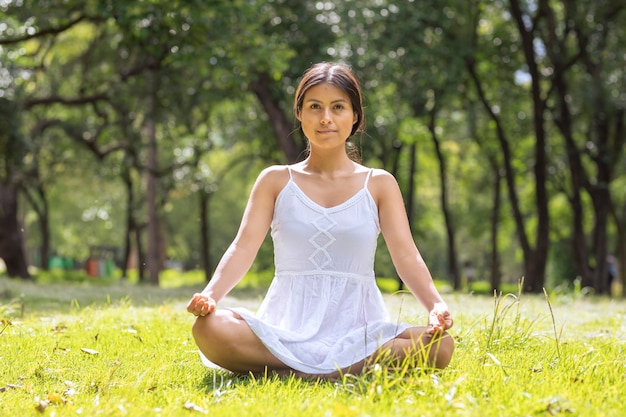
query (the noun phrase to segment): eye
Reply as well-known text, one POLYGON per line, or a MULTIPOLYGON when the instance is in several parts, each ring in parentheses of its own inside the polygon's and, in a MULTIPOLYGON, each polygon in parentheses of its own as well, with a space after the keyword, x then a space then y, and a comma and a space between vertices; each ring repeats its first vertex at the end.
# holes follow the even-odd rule
POLYGON ((336 104, 335 107, 336 110, 342 110, 346 107, 342 104, 336 104))
POLYGON ((314 103, 310 105, 310 108, 313 109, 319 109, 320 107, 320 105, 316 103, 314 103))

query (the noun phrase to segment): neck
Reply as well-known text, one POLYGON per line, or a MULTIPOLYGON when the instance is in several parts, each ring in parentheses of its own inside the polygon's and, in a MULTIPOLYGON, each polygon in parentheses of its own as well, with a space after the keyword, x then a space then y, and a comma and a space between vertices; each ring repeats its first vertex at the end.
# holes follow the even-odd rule
POLYGON ((355 169, 355 163, 344 153, 339 153, 335 152, 324 155, 317 153, 311 153, 308 158, 303 161, 302 164, 303 170, 313 173, 327 174, 332 175, 342 173, 353 172, 355 169))

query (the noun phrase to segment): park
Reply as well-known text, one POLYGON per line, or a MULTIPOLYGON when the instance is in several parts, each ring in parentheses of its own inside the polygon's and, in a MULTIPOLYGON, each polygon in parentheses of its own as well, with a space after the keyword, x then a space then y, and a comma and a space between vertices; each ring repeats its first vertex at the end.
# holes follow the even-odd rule
MULTIPOLYGON (((296 0, 182 1, 51 0, 35 4, 0 0, 0 364, 0 415, 112 415, 439 416, 624 415, 626 388, 626 192, 626 87, 626 4, 608 1, 366 0, 305 2, 296 0), (391 174, 397 183, 408 228, 455 320, 449 331, 457 346, 449 366, 438 370, 407 360, 400 363, 378 362, 360 372, 329 380, 272 375, 237 375, 203 366, 191 330, 194 317, 185 310, 190 297, 211 283, 221 258, 235 237, 256 177, 268 166, 300 165, 318 146, 306 135, 294 97, 304 71, 316 62, 339 62, 351 69, 363 88, 364 129, 352 133, 342 152, 355 151, 361 164, 391 174)), ((383 226, 373 258, 375 283, 394 322, 427 325, 429 316, 400 275, 383 226)), ((244 277, 219 305, 257 310, 275 277, 274 241, 268 232, 244 277)))

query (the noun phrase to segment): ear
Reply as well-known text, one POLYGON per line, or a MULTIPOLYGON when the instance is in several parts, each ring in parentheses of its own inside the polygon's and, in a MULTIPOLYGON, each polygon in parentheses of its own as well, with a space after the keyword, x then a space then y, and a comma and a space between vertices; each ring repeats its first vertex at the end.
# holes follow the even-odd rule
POLYGON ((356 112, 353 112, 353 125, 355 125, 356 124, 358 120, 358 116, 356 112))
POLYGON ((297 108, 295 112, 295 116, 297 120, 301 122, 301 109, 299 108, 297 108))

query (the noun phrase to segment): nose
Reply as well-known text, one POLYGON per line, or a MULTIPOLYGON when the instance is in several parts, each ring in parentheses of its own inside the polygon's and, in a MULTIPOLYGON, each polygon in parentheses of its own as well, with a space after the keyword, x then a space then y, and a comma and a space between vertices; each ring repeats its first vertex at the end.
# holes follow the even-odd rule
POLYGON ((327 125, 331 123, 331 119, 330 110, 326 109, 328 110, 324 110, 320 123, 324 125, 327 125))

